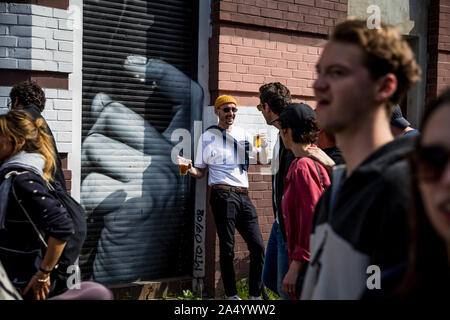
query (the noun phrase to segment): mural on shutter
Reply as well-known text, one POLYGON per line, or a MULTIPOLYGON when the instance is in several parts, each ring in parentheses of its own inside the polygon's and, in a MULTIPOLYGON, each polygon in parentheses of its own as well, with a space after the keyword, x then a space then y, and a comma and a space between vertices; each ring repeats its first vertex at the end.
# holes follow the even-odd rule
POLYGON ((83 12, 83 57, 82 172, 81 201, 87 212, 88 235, 79 261, 83 278, 109 284, 183 276, 192 274, 193 218, 191 179, 187 176, 180 176, 177 165, 171 161, 171 150, 180 141, 170 141, 174 130, 181 128, 191 131, 194 120, 199 120, 203 99, 202 88, 191 78, 195 75, 196 65, 197 8, 194 1, 169 0, 149 1, 94 1, 84 1, 83 12))

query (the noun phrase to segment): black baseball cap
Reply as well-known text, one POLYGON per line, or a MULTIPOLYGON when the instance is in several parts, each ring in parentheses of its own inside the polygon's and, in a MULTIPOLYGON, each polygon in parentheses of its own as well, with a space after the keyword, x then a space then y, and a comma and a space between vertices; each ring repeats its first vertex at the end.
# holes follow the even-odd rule
POLYGON ((403 116, 400 106, 401 105, 397 105, 395 108, 391 117, 390 124, 401 129, 403 129, 411 125, 410 124, 403 116))
POLYGON ((306 120, 311 118, 316 119, 316 114, 314 110, 308 105, 304 103, 292 103, 284 107, 279 117, 274 121, 280 122, 281 126, 293 127, 297 126, 302 123, 306 120))

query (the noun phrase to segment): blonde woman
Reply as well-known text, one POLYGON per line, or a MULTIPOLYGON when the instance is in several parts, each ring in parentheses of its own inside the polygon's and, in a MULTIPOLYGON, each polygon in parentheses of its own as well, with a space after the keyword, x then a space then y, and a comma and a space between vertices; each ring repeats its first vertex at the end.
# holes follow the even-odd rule
POLYGON ((59 259, 68 239, 74 231, 72 221, 67 212, 60 202, 49 193, 47 186, 47 181, 51 181, 55 168, 55 156, 51 138, 46 132, 47 127, 43 119, 34 120, 28 113, 22 110, 14 110, 0 116, 0 182, 3 186, 7 179, 12 179, 9 193, 0 195, 0 202, 4 208, 0 212, 0 258, 10 279, 18 291, 27 299, 44 300, 50 295, 62 292, 53 292, 55 283, 50 276, 59 259))

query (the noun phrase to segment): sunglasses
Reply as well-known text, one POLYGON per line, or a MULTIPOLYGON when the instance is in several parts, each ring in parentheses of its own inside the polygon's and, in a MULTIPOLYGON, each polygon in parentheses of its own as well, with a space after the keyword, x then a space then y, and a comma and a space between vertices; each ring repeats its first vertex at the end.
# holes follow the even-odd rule
POLYGON ((264 105, 265 104, 261 103, 256 106, 257 108, 260 112, 265 109, 264 106, 264 105))
POLYGON ((230 108, 228 107, 224 107, 222 110, 226 113, 230 112, 230 110, 234 113, 235 113, 239 110, 238 109, 234 107, 230 108))
POLYGON ((446 150, 443 146, 433 145, 431 146, 420 146, 412 153, 412 157, 413 168, 417 172, 419 179, 425 181, 430 182, 434 182, 440 179, 449 161, 450 155, 450 151, 446 150))

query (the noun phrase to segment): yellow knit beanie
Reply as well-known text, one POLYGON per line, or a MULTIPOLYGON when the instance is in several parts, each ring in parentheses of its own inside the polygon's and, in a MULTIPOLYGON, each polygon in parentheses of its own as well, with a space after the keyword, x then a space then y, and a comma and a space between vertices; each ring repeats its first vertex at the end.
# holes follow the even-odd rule
POLYGON ((214 107, 216 109, 223 105, 223 104, 230 103, 234 103, 236 106, 237 104, 236 100, 232 97, 227 95, 222 95, 218 97, 215 102, 214 107))

